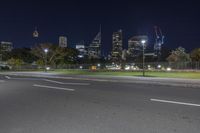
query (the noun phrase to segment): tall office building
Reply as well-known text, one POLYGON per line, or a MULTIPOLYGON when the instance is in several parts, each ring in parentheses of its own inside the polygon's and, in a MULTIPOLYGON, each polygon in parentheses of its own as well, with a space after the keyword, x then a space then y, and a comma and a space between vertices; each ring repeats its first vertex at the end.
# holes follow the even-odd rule
MULTIPOLYGON (((142 54, 143 47, 142 44, 142 40, 144 40, 148 41, 148 37, 144 35, 145 36, 134 36, 128 40, 128 51, 129 57, 136 58, 142 54)), ((145 47, 146 49, 146 46, 145 47)))
POLYGON ((82 42, 76 44, 76 50, 79 52, 78 57, 79 58, 85 58, 87 55, 87 51, 86 47, 84 43, 84 41, 80 41, 82 42))
POLYGON ((63 36, 60 36, 59 39, 59 47, 61 47, 66 48, 67 46, 67 37, 63 36))
POLYGON ((2 41, 0 44, 0 50, 3 51, 9 52, 12 51, 13 47, 13 43, 11 42, 6 42, 2 41))
POLYGON ((123 42, 122 38, 123 40, 122 35, 122 30, 117 31, 119 32, 114 32, 112 38, 112 59, 115 60, 121 60, 122 56, 122 48, 123 42))
POLYGON ((88 54, 90 59, 100 59, 101 57, 101 27, 100 30, 96 36, 93 40, 88 48, 88 54))

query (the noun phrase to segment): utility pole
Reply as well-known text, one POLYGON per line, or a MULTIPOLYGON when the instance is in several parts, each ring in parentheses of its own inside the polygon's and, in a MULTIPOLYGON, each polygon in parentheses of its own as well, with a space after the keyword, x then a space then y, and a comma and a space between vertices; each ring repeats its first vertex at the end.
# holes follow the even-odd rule
POLYGON ((143 53, 143 78, 145 75, 145 51, 144 53, 145 47, 144 49, 146 41, 144 40, 142 40, 141 43, 142 43, 143 53))
POLYGON ((48 49, 46 49, 48 48, 44 49, 45 55, 45 72, 47 72, 47 59, 48 49))

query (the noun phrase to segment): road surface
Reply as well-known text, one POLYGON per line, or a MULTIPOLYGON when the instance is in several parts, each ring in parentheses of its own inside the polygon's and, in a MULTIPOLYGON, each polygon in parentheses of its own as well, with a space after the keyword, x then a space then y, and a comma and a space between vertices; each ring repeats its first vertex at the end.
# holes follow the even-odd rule
POLYGON ((200 88, 196 87, 182 87, 148 84, 125 82, 112 82, 93 80, 69 79, 49 78, 10 76, 0 75, 0 133, 199 133, 200 129, 200 88))

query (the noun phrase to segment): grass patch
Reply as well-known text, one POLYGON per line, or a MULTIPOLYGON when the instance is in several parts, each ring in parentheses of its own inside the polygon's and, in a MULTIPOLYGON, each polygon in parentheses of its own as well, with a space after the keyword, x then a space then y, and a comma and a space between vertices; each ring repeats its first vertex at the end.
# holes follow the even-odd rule
MULTIPOLYGON (((105 75, 112 76, 142 76, 142 72, 136 71, 102 71, 104 70, 100 71, 96 71, 84 70, 54 70, 56 71, 52 71, 52 72, 60 74, 75 75, 103 75, 107 76, 105 75)), ((200 72, 171 72, 155 71, 147 71, 149 72, 145 72, 146 77, 155 77, 172 78, 183 78, 196 79, 200 79, 200 72)))

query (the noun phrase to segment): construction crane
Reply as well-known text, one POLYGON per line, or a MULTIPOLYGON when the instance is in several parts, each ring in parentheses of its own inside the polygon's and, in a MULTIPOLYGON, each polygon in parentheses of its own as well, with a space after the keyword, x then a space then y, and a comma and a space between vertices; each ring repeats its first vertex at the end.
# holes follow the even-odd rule
POLYGON ((154 46, 154 50, 155 54, 158 58, 159 59, 161 55, 161 52, 162 46, 164 43, 164 39, 165 37, 162 33, 162 31, 160 27, 156 26, 154 26, 155 33, 156 37, 154 46))

